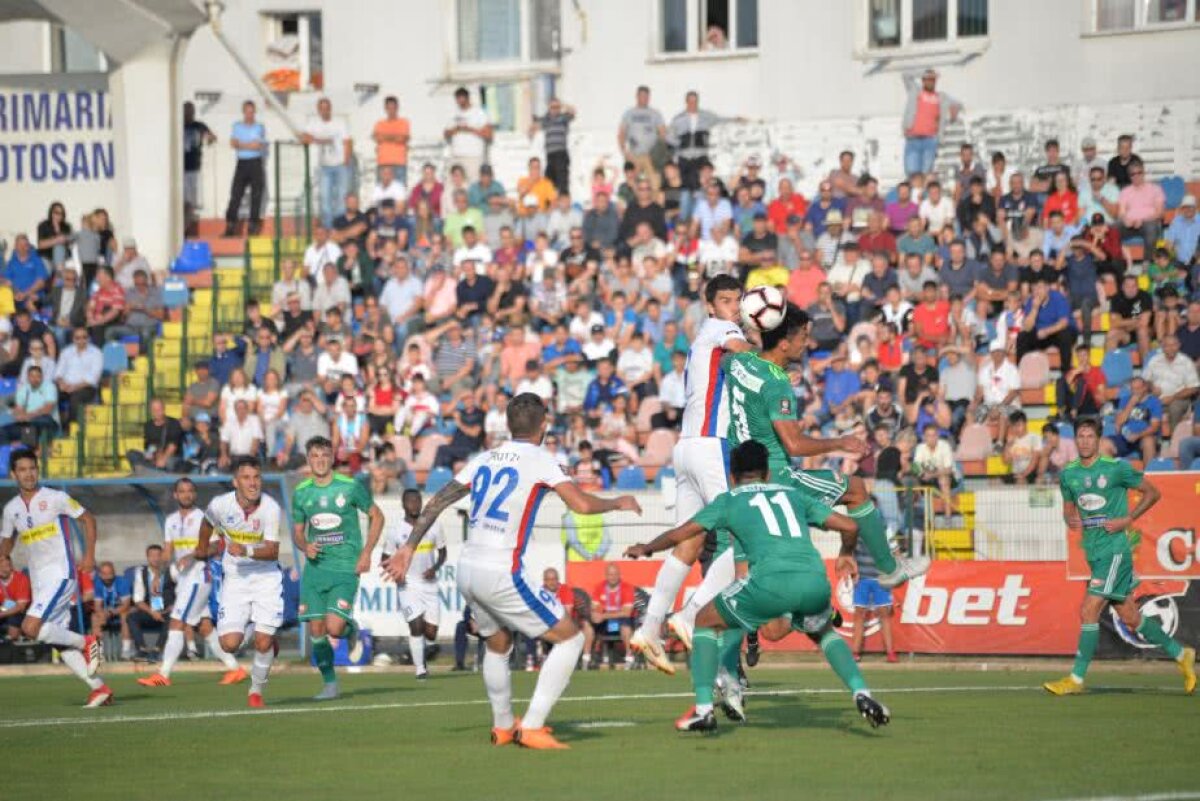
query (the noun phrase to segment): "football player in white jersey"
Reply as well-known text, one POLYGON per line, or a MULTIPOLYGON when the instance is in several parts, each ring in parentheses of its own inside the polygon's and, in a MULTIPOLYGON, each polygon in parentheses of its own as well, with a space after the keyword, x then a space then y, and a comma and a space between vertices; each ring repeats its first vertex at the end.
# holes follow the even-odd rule
MULTIPOLYGON (((435 527, 429 537, 417 547, 404 582, 398 584, 398 604, 409 626, 408 642, 417 679, 425 679, 429 676, 426 664, 426 649, 435 647, 441 606, 438 590, 437 573, 446 560, 447 550, 444 534, 440 527, 435 527)), ((420 492, 414 489, 406 489, 401 497, 405 518, 388 525, 385 531, 384 560, 406 543, 421 512, 422 500, 420 492)))
POLYGON ((71 540, 69 519, 79 520, 84 534, 84 553, 78 564, 79 573, 91 573, 95 568, 96 518, 66 493, 41 486, 37 456, 32 451, 23 450, 12 454, 10 470, 20 492, 4 506, 0 534, 0 556, 10 556, 18 541, 25 547, 32 588, 32 602, 20 627, 25 637, 59 648, 63 663, 91 689, 85 707, 92 708, 111 704, 113 692, 96 673, 101 659, 101 648, 98 638, 72 632, 69 627, 71 610, 77 595, 76 565, 71 540))
POLYGON ((222 648, 211 619, 206 616, 212 585, 211 571, 207 562, 196 559, 194 555, 204 514, 196 505, 197 489, 192 479, 182 477, 175 482, 173 494, 178 507, 164 522, 164 557, 177 573, 175 599, 170 615, 169 631, 159 672, 137 680, 140 685, 148 687, 171 687, 170 675, 184 648, 185 627, 194 627, 204 639, 209 652, 225 665, 227 671, 221 681, 222 685, 244 681, 249 675, 238 664, 234 656, 222 648))
POLYGON ((549 712, 566 687, 582 650, 584 637, 550 591, 536 593, 524 569, 523 558, 542 499, 549 489, 557 493, 569 509, 586 515, 620 510, 641 513, 635 497, 600 498, 583 491, 567 477, 553 456, 540 446, 547 426, 546 407, 534 393, 521 393, 507 406, 507 420, 512 440, 473 458, 425 507, 406 542, 384 565, 384 571, 395 581, 406 579, 419 544, 443 510, 470 494, 469 533, 457 566, 457 586, 474 613, 479 634, 487 641, 482 673, 493 713, 492 742, 499 746, 513 742, 533 749, 563 749, 569 747, 554 738, 545 723, 549 712), (508 628, 555 645, 544 662, 525 717, 520 722, 513 717, 509 663, 513 641, 508 628))
MULTIPOLYGON (((685 400, 681 436, 674 448, 673 463, 676 474, 675 522, 684 523, 729 488, 726 472, 727 451, 726 440, 729 418, 721 359, 725 353, 747 351, 753 348, 737 323, 740 318, 741 284, 734 276, 720 275, 709 280, 705 287, 705 297, 710 317, 703 323, 690 347, 685 375, 685 400)), ((706 545, 706 538, 693 538, 675 548, 662 562, 642 624, 631 638, 630 647, 641 652, 649 663, 670 675, 676 671, 662 647, 661 628, 693 564, 701 557, 706 545)), ((721 577, 728 573, 727 585, 734 580, 731 552, 713 564, 721 577)))
POLYGON ((275 634, 283 622, 283 592, 282 571, 278 561, 282 512, 278 502, 262 492, 261 464, 256 457, 239 457, 234 463, 232 472, 234 491, 217 496, 208 506, 200 526, 195 558, 208 559, 212 547, 210 541, 214 532, 225 541, 222 562, 224 576, 219 599, 217 631, 221 648, 233 654, 241 647, 248 622, 254 624, 254 652, 248 701, 249 707, 264 707, 263 693, 277 648, 275 634))

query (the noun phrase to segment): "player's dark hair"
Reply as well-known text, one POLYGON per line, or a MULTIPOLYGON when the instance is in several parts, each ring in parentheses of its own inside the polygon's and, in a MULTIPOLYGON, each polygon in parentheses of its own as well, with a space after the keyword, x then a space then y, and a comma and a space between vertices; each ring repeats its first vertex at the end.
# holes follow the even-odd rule
POLYGON ((1009 423, 1014 425, 1020 422, 1027 422, 1027 417, 1023 411, 1018 410, 1012 412, 1009 416, 1009 423))
POLYGON ((174 482, 173 486, 173 490, 177 490, 183 485, 191 485, 195 489, 195 482, 191 479, 185 476, 179 478, 174 482))
POLYGON ((714 277, 705 285, 705 300, 709 303, 715 302, 717 294, 722 291, 735 291, 740 293, 742 289, 741 282, 736 278, 730 275, 723 274, 714 277))
POLYGON ((402 493, 402 499, 408 497, 416 495, 419 499, 421 495, 419 490, 415 488, 406 488, 402 493))
POLYGON ((759 442, 752 440, 747 440, 733 449, 730 456, 730 471, 733 476, 739 478, 751 476, 767 477, 768 473, 768 452, 766 446, 759 442))
POLYGON ((1099 437, 1103 431, 1100 423, 1096 418, 1088 417, 1077 419, 1075 426, 1076 435, 1082 429, 1087 428, 1091 429, 1099 437))
POLYGON ((307 441, 305 445, 305 450, 306 454, 310 453, 315 449, 328 449, 332 450, 332 442, 327 438, 323 436, 314 436, 307 441))
POLYGON ((152 551, 157 551, 161 553, 163 550, 163 546, 156 544, 152 544, 147 547, 145 552, 148 554, 152 551))
POLYGON ((26 448, 17 451, 12 454, 10 460, 10 472, 15 475, 15 472, 20 462, 26 460, 32 461, 36 469, 38 466, 38 457, 34 451, 26 448))
POLYGON ((545 405, 539 396, 531 392, 526 392, 517 395, 509 404, 506 411, 508 426, 513 437, 518 439, 531 437, 538 433, 545 419, 546 411, 545 405))
POLYGON ((255 456, 239 456, 233 460, 231 467, 231 474, 236 475, 242 468, 247 467, 253 468, 261 473, 262 469, 260 460, 255 456))
POLYGON ((788 303, 783 321, 775 328, 761 333, 763 352, 773 350, 782 342, 809 325, 809 317, 807 313, 794 304, 788 303))

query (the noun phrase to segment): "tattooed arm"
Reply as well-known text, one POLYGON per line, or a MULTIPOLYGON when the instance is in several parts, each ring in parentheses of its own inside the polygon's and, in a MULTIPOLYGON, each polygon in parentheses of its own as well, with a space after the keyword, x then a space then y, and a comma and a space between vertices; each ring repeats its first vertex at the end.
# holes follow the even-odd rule
POLYGON ((403 581, 407 573, 410 562, 417 546, 444 510, 454 504, 469 493, 471 487, 452 481, 437 492, 421 512, 406 543, 383 564, 383 571, 394 580, 403 581))

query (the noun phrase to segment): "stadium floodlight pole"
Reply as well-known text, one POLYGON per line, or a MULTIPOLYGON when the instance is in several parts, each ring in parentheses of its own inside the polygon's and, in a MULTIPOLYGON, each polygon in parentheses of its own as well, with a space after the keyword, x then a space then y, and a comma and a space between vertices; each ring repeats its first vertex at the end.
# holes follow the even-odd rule
POLYGON ((282 119, 294 137, 299 138, 303 130, 292 118, 287 110, 261 80, 256 73, 230 40, 224 35, 221 25, 221 17, 225 7, 221 0, 206 0, 205 7, 208 17, 210 29, 217 40, 229 54, 266 104, 282 119))

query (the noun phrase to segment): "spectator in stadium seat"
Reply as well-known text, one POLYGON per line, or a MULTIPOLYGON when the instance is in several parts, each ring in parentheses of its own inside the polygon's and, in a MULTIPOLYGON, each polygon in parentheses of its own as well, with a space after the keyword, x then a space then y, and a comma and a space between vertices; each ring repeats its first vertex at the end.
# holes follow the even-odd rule
POLYGON ((1004 442, 1010 415, 1020 409, 1020 378, 1018 369, 1007 357, 1006 350, 1002 344, 993 341, 990 347, 989 358, 983 362, 979 368, 975 402, 976 422, 983 422, 989 419, 998 424, 999 442, 1004 442))
POLYGON ((1133 152, 1134 135, 1130 134, 1121 134, 1117 140, 1117 153, 1109 161, 1107 167, 1107 177, 1114 182, 1119 189, 1123 189, 1131 184, 1130 172, 1135 162, 1141 163, 1140 157, 1133 152))
POLYGON ((257 415, 251 413, 252 409, 250 401, 239 399, 233 404, 233 413, 222 422, 220 428, 220 446, 221 452, 218 462, 218 467, 223 470, 227 470, 236 458, 244 456, 258 456, 264 437, 261 422, 257 415))
POLYGON ((1185 318, 1176 332, 1181 344, 1181 351, 1190 359, 1200 362, 1200 295, 1196 295, 1188 304, 1185 318))
POLYGON ((1041 204, 1038 196, 1026 190, 1024 173, 1014 172, 1008 180, 1009 191, 1000 198, 997 211, 997 222, 1007 233, 1015 234, 1023 227, 1035 226, 1041 215, 1041 204))
POLYGON ((22 637, 21 625, 32 599, 30 579, 23 572, 15 570, 10 556, 0 556, 0 638, 16 641, 22 637))
MULTIPOLYGON (((338 413, 332 425, 332 440, 336 464, 351 475, 356 475, 361 471, 367 451, 370 434, 370 429, 366 415, 361 409, 355 396, 347 395, 340 400, 338 413)), ((418 385, 423 390, 424 379, 417 377, 414 381, 414 396, 418 385)))
POLYGON ((1092 365, 1090 361, 1091 346, 1084 341, 1076 346, 1074 365, 1057 380, 1056 398, 1060 416, 1073 424, 1079 418, 1097 416, 1107 400, 1107 392, 1104 374, 1100 367, 1092 365))
POLYGON ((951 409, 951 431, 956 436, 968 418, 968 412, 976 396, 977 384, 977 372, 974 365, 973 351, 957 345, 949 345, 940 351, 947 364, 939 371, 937 398, 951 409))
POLYGON ((547 219, 545 232, 549 239, 551 246, 557 250, 561 250, 568 245, 571 231, 581 227, 583 222, 582 211, 573 204, 571 194, 565 190, 558 193, 547 219))
POLYGON ((938 73, 930 67, 919 74, 907 71, 902 77, 906 93, 906 103, 902 118, 902 130, 905 140, 903 161, 906 176, 932 172, 941 136, 947 123, 955 121, 963 108, 961 103, 946 93, 937 89, 938 73))
MULTIPOLYGON (((600 635, 619 636, 624 648, 626 669, 630 669, 634 661, 634 654, 629 649, 629 642, 632 632, 635 597, 634 586, 622 580, 619 565, 610 562, 605 568, 605 580, 596 587, 592 594, 592 623, 600 635)), ((602 662, 607 665, 609 658, 606 651, 602 662)))
POLYGON ((964 230, 963 237, 968 259, 985 264, 992 252, 1005 250, 1003 235, 1000 230, 994 226, 992 222, 985 213, 979 212, 973 219, 970 226, 964 230))
POLYGON ((803 218, 808 208, 808 200, 800 193, 795 191, 793 181, 785 177, 778 180, 778 194, 768 205, 767 214, 773 229, 778 236, 787 232, 788 218, 794 216, 803 218))
POLYGON ((885 210, 885 201, 878 193, 878 181, 867 174, 858 180, 857 194, 848 200, 845 214, 850 231, 857 234, 867 229, 870 218, 874 215, 880 215, 880 223, 877 230, 884 231, 883 217, 885 210))
POLYGON ((1011 471, 1010 480, 1018 484, 1033 484, 1045 473, 1045 465, 1043 459, 1043 444, 1041 436, 1029 430, 1025 413, 1021 411, 1015 411, 1009 415, 1009 424, 1002 453, 1002 458, 1011 471))
POLYGON ((827 219, 830 214, 837 212, 837 217, 840 222, 846 205, 843 199, 834 196, 832 183, 827 179, 819 184, 817 197, 809 207, 804 216, 806 230, 816 239, 826 232, 827 219))
POLYGON ((1119 200, 1120 190, 1115 184, 1107 180, 1104 167, 1098 166, 1088 171, 1086 183, 1079 185, 1078 204, 1082 220, 1090 220, 1096 214, 1101 214, 1106 222, 1110 223, 1114 221, 1119 213, 1119 200))
POLYGON ((936 238, 945 227, 953 224, 956 210, 954 201, 945 195, 941 184, 937 181, 930 181, 926 189, 926 195, 919 205, 919 217, 924 221, 927 233, 936 238))
POLYGON ((1030 180, 1030 191, 1045 198, 1055 191, 1057 176, 1061 174, 1070 179, 1070 167, 1061 161, 1060 145, 1057 139, 1052 138, 1047 140, 1044 146, 1044 151, 1046 159, 1045 163, 1036 168, 1030 180))
POLYGON ((950 306, 949 301, 939 296, 938 285, 933 281, 926 281, 922 288, 921 301, 913 310, 912 319, 912 333, 918 347, 924 349, 935 349, 949 343, 951 335, 949 320, 950 306))
POLYGON ((1057 424, 1051 422, 1044 426, 1041 433, 1043 445, 1040 456, 1040 463, 1041 467, 1038 477, 1039 482, 1055 482, 1063 469, 1067 464, 1079 457, 1074 439, 1063 437, 1057 424))
MULTIPOLYGON (((1200 243, 1200 218, 1197 214, 1197 200, 1194 195, 1188 194, 1183 197, 1178 212, 1164 234, 1164 238, 1173 251, 1176 261, 1185 266, 1196 263, 1198 247, 1200 243)), ((1193 291, 1200 290, 1200 287, 1193 287, 1193 291)))
POLYGON ((1024 318, 1022 330, 1017 337, 1017 362, 1028 352, 1056 348, 1060 355, 1060 365, 1065 366, 1069 365, 1075 337, 1072 325, 1070 304, 1062 293, 1053 287, 1055 283, 1049 276, 1033 284, 1032 296, 1023 304, 1024 318))
POLYGON ((78 273, 70 268, 62 271, 62 282, 51 289, 49 298, 50 314, 49 322, 56 336, 58 342, 64 341, 68 332, 74 328, 86 326, 87 289, 80 286, 78 273))
POLYGON ((121 336, 125 332, 118 326, 125 310, 126 296, 124 290, 113 278, 111 267, 99 267, 96 276, 97 286, 89 299, 86 313, 88 329, 93 342, 98 346, 103 346, 107 340, 121 336))
POLYGON ((14 303, 32 312, 36 312, 43 296, 45 288, 51 277, 49 270, 38 252, 32 247, 26 234, 18 234, 14 240, 13 250, 5 266, 0 272, 0 285, 7 286, 12 290, 14 303))
POLYGON ((518 217, 518 233, 521 239, 531 240, 540 232, 546 230, 549 214, 557 195, 554 185, 542 172, 541 158, 533 157, 528 160, 528 173, 517 181, 517 194, 516 213, 518 217))
POLYGON ((1142 360, 1147 359, 1153 327, 1153 299, 1149 293, 1139 288, 1137 275, 1127 274, 1123 278, 1119 292, 1111 299, 1110 329, 1106 337, 1105 346, 1107 352, 1135 341, 1142 360))
MULTIPOLYGON (((924 221, 918 216, 914 216, 907 219, 905 231, 896 242, 896 251, 907 265, 910 256, 916 256, 922 266, 929 267, 937 250, 937 244, 932 236, 924 230, 924 221)), ((923 280, 915 287, 914 291, 919 293, 923 280)))
POLYGON ((1118 200, 1118 216, 1122 238, 1136 236, 1141 237, 1146 254, 1152 251, 1162 233, 1165 208, 1165 196, 1161 187, 1147 179, 1144 165, 1139 159, 1130 163, 1128 171, 1130 184, 1122 188, 1118 200))
POLYGON ((815 262, 813 250, 804 247, 798 254, 798 262, 795 269, 790 272, 787 288, 787 296, 789 301, 803 309, 809 307, 817 300, 818 288, 826 279, 825 271, 815 262))
POLYGON ((918 482, 923 486, 936 487, 940 493, 948 514, 953 509, 952 490, 954 479, 954 455, 949 442, 941 436, 937 426, 930 424, 920 433, 920 442, 912 453, 912 471, 918 482))
POLYGON ((167 620, 174 601, 175 584, 170 574, 170 565, 164 562, 162 547, 156 544, 147 547, 145 552, 146 562, 135 571, 132 592, 133 607, 128 615, 127 622, 136 650, 135 658, 146 660, 153 658, 155 654, 160 653, 165 642, 168 630, 167 620), (158 637, 152 647, 146 639, 147 630, 158 631, 158 637))
POLYGON ((184 434, 180 421, 167 415, 164 402, 158 398, 153 398, 149 405, 150 419, 143 424, 143 449, 139 451, 131 451, 125 454, 135 473, 147 468, 160 471, 177 472, 181 466, 184 434))
POLYGON ((994 223, 996 218, 996 204, 991 195, 986 193, 983 176, 973 175, 969 180, 966 190, 957 204, 955 218, 961 231, 965 232, 973 227, 976 219, 980 214, 985 215, 990 223, 994 223))
POLYGON ((1178 459, 1179 469, 1188 470, 1195 460, 1200 459, 1200 398, 1193 403, 1192 410, 1192 417, 1193 421, 1190 436, 1182 439, 1179 446, 1178 459))
POLYGON ((894 263, 897 253, 897 241, 894 235, 887 229, 887 218, 882 211, 872 211, 867 217, 864 230, 858 235, 857 243, 864 254, 869 255, 877 251, 882 251, 888 254, 890 260, 894 263))
POLYGON ((63 426, 81 418, 84 406, 97 398, 103 369, 103 357, 101 351, 90 340, 86 328, 76 328, 72 335, 73 346, 64 348, 60 354, 55 373, 59 391, 69 399, 68 416, 63 421, 63 426))
POLYGON ((1062 268, 1063 283, 1068 291, 1074 316, 1082 335, 1082 341, 1086 344, 1090 344, 1092 331, 1092 314, 1103 298, 1103 287, 1100 283, 1095 260, 1095 253, 1104 253, 1085 237, 1077 237, 1071 241, 1070 254, 1066 259, 1062 268))
POLYGON ((128 617, 132 609, 132 588, 125 577, 116 574, 115 567, 111 561, 104 561, 98 565, 94 587, 94 601, 91 608, 90 633, 101 639, 107 631, 119 634, 121 642, 121 659, 131 659, 134 654, 134 641, 128 625, 128 617))
POLYGON ((645 86, 639 86, 636 91, 636 104, 622 114, 617 134, 618 144, 626 162, 631 163, 639 176, 651 183, 653 193, 658 193, 661 178, 653 157, 655 151, 669 138, 664 118, 658 110, 650 106, 650 89, 645 86))
POLYGON ((583 368, 583 358, 581 354, 569 354, 555 373, 554 380, 557 395, 556 410, 560 416, 582 413, 592 379, 592 375, 583 368))
POLYGON ((455 427, 450 443, 438 447, 434 461, 436 467, 454 468, 457 463, 465 460, 482 448, 485 439, 484 424, 486 413, 477 406, 474 392, 468 391, 462 394, 450 415, 455 427))
POLYGON ((977 274, 973 292, 976 312, 982 318, 989 318, 999 315, 1009 294, 1018 289, 1018 271, 1016 265, 1009 263, 1003 250, 996 250, 989 254, 987 267, 980 270, 977 274))
POLYGON ((542 589, 548 592, 558 600, 566 614, 574 621, 584 635, 584 644, 581 660, 581 669, 588 670, 592 653, 595 634, 589 615, 590 611, 584 604, 577 603, 574 589, 568 585, 561 582, 558 571, 554 568, 547 568, 543 574, 542 589))
POLYGON ((583 231, 586 244, 590 247, 600 250, 616 247, 619 237, 621 220, 607 193, 601 192, 594 196, 592 207, 584 214, 583 223, 583 231))
POLYGON ((325 414, 326 408, 318 393, 306 388, 300 391, 295 408, 291 410, 283 429, 284 437, 284 444, 274 459, 281 469, 293 470, 302 469, 305 461, 304 444, 314 437, 331 438, 331 427, 325 414))
POLYGON ((816 300, 806 308, 811 322, 810 341, 817 351, 834 351, 843 340, 847 330, 846 308, 844 303, 834 297, 831 285, 826 281, 818 285, 816 300))
POLYGON ((959 159, 951 170, 954 180, 954 188, 951 200, 956 206, 969 196, 971 185, 978 179, 983 190, 986 185, 986 172, 982 164, 976 156, 974 146, 969 143, 964 143, 960 146, 959 159))
POLYGON ((28 447, 37 448, 43 436, 53 436, 58 430, 58 393, 54 383, 44 380, 42 369, 33 365, 18 385, 13 406, 10 411, 13 422, 3 428, 2 435, 7 443, 19 439, 28 447))
POLYGON ((906 418, 915 418, 915 408, 922 395, 932 395, 938 384, 938 369, 931 357, 931 353, 924 347, 917 346, 912 350, 911 361, 900 370, 897 389, 897 394, 904 406, 906 418))
POLYGON ((1118 412, 1114 421, 1117 434, 1101 439, 1101 449, 1104 455, 1122 457, 1131 455, 1139 456, 1144 464, 1149 464, 1156 456, 1158 449, 1157 439, 1162 430, 1163 404, 1151 390, 1150 384, 1141 376, 1134 376, 1126 387, 1122 388, 1117 401, 1118 412))
POLYGON ((621 394, 627 394, 628 390, 623 381, 616 375, 613 361, 606 357, 598 360, 596 364, 596 377, 589 383, 583 404, 583 408, 588 416, 598 421, 604 412, 611 409, 614 399, 621 394))
POLYGON ((888 253, 882 251, 876 251, 869 254, 870 269, 862 278, 860 319, 870 319, 873 311, 880 309, 891 286, 899 289, 898 273, 889 263, 888 253))
POLYGON ((326 263, 321 269, 321 277, 313 294, 313 310, 315 315, 324 315, 328 309, 335 308, 344 314, 352 302, 349 282, 338 273, 337 265, 333 263, 326 263))
POLYGON ((1150 358, 1142 373, 1163 406, 1167 420, 1162 430, 1165 439, 1186 415, 1194 400, 1200 393, 1200 377, 1197 373, 1196 362, 1180 352, 1181 346, 1179 338, 1173 334, 1160 339, 1161 352, 1150 358))
POLYGON ((957 295, 964 297, 970 296, 975 288, 975 283, 983 266, 977 262, 967 258, 965 244, 963 240, 955 238, 949 245, 949 255, 938 271, 939 280, 942 286, 942 294, 946 297, 957 295))

